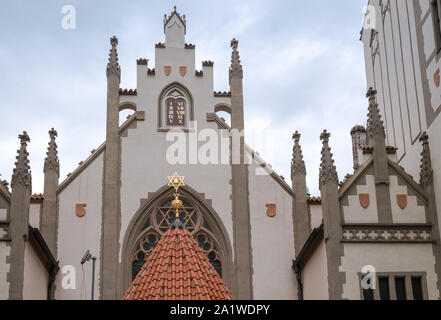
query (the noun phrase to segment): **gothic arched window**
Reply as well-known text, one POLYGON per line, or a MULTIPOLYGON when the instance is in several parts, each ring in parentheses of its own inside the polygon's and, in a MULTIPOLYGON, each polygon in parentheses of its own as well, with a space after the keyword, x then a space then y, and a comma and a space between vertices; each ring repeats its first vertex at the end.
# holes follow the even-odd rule
MULTIPOLYGON (((132 256, 132 280, 134 279, 159 241, 162 235, 168 231, 176 218, 175 212, 171 205, 171 199, 158 206, 150 216, 145 226, 145 230, 138 239, 136 247, 132 256)), ((218 246, 214 238, 211 234, 211 229, 197 208, 183 199, 183 207, 180 211, 180 218, 184 224, 186 229, 192 234, 216 271, 222 278, 222 260, 218 246)))
POLYGON ((185 128, 188 126, 189 118, 188 110, 191 102, 185 90, 180 88, 177 84, 165 91, 165 92, 161 97, 161 122, 160 126, 163 128, 173 128, 171 127, 185 128))

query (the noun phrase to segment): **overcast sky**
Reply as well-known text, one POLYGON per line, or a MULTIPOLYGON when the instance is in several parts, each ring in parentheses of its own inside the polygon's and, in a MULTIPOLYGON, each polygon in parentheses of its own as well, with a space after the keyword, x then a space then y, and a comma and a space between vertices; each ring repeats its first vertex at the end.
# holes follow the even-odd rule
POLYGON ((119 39, 119 55, 122 72, 121 88, 136 88, 136 59, 142 57, 154 60, 154 44, 164 41, 163 16, 170 13, 176 4, 179 13, 187 15, 187 31, 186 42, 197 44, 196 61, 198 69, 202 60, 215 60, 215 90, 228 90, 228 69, 231 54, 230 41, 234 36, 240 40, 239 48, 244 70, 245 121, 247 142, 290 183, 290 164, 292 156, 292 135, 295 130, 302 132, 302 146, 308 173, 307 181, 312 194, 318 195, 318 175, 321 145, 319 137, 324 128, 332 133, 330 142, 341 181, 352 169, 352 152, 349 132, 354 125, 366 123, 367 103, 365 99, 366 85, 362 44, 359 40, 363 16, 362 9, 368 0, 304 0, 196 1, 185 0, 167 1, 120 1, 98 0, 93 1, 18 0, 3 1, 0 13, 0 152, 0 179, 10 180, 19 143, 17 135, 26 129, 32 139, 29 148, 33 182, 33 192, 43 192, 43 166, 50 128, 55 127, 59 134, 58 144, 61 167, 60 181, 105 140, 106 72, 110 36, 116 35, 119 39), (60 9, 68 3, 76 8, 76 30, 64 30, 61 26, 63 15, 60 9))

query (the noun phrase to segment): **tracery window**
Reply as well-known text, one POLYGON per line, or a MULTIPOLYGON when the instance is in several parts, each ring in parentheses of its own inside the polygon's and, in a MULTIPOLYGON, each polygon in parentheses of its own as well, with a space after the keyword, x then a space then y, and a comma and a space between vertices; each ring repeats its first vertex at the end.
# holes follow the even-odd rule
MULTIPOLYGON (((171 200, 170 200, 157 207, 155 211, 150 216, 144 228, 145 230, 140 236, 132 257, 132 280, 134 279, 159 241, 162 235, 169 230, 176 218, 175 212, 171 205, 171 200)), ((215 240, 211 234, 211 229, 196 207, 183 200, 183 207, 180 211, 180 218, 189 232, 192 233, 201 248, 218 274, 222 277, 222 260, 218 246, 215 240)))

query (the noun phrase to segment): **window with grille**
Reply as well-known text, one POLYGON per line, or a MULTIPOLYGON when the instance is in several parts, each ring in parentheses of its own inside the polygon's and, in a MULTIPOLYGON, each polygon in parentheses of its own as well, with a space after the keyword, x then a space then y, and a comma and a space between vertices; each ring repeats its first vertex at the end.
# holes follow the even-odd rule
MULTIPOLYGON (((136 276, 159 241, 162 235, 168 231, 175 220, 176 216, 171 200, 169 200, 160 205, 150 217, 144 227, 144 231, 139 238, 136 248, 132 256, 132 281, 136 276)), ((180 210, 180 218, 184 224, 185 228, 192 234, 214 268, 222 278, 222 259, 216 241, 212 235, 210 226, 204 219, 196 207, 184 200, 183 201, 183 206, 180 210)))
MULTIPOLYGON (((426 278, 424 273, 418 274, 406 273, 408 274, 391 274, 377 273, 376 278, 376 283, 375 287, 366 289, 361 286, 362 290, 362 298, 365 300, 422 300, 427 299, 426 288, 426 278)), ((364 276, 360 274, 361 282, 364 276)))

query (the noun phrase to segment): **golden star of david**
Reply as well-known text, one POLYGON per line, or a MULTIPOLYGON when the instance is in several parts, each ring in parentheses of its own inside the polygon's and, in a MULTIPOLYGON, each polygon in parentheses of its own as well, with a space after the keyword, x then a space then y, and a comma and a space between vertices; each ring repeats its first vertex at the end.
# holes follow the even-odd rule
POLYGON ((179 176, 179 175, 176 171, 173 176, 168 176, 169 183, 168 186, 174 187, 176 191, 177 192, 180 187, 184 187, 185 185, 184 181, 185 177, 183 176, 179 176))

